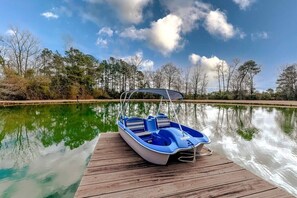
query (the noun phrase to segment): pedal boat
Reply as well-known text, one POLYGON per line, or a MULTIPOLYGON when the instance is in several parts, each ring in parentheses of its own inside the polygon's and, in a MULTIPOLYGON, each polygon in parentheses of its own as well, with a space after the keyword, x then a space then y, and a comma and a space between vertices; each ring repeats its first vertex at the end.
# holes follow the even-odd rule
POLYGON ((149 162, 160 165, 166 165, 171 155, 180 154, 179 160, 183 162, 196 162, 196 157, 206 155, 211 155, 212 151, 208 149, 206 153, 202 154, 201 150, 204 144, 209 144, 210 142, 209 138, 204 134, 192 128, 180 124, 174 108, 172 108, 177 121, 170 120, 165 114, 159 113, 154 116, 151 115, 146 118, 134 117, 129 117, 125 115, 126 103, 130 101, 131 96, 135 93, 150 93, 162 96, 160 104, 162 103, 162 98, 170 102, 170 106, 173 107, 172 100, 178 100, 183 98, 183 95, 179 92, 173 90, 161 89, 139 89, 132 91, 125 92, 120 96, 121 104, 119 118, 117 122, 120 135, 132 149, 144 159, 149 162))

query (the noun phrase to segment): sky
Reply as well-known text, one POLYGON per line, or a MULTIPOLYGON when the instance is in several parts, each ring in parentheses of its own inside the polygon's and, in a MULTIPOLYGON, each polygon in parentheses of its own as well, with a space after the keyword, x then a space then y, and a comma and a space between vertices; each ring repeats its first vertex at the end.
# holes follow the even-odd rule
POLYGON ((91 54, 100 60, 107 59, 111 56, 118 58, 124 58, 138 54, 143 57, 143 69, 155 70, 167 63, 172 63, 184 69, 200 63, 211 78, 209 86, 216 87, 214 68, 218 62, 223 61, 227 64, 232 64, 232 60, 236 58, 240 59, 242 63, 251 59, 261 66, 262 70, 255 79, 256 89, 263 90, 276 87, 276 80, 281 70, 285 65, 297 62, 297 0, 291 0, 186 0, 41 0, 2 0, 0 8, 0 35, 9 35, 13 26, 17 27, 22 30, 29 30, 40 42, 41 46, 63 54, 67 43, 87 54, 91 54))

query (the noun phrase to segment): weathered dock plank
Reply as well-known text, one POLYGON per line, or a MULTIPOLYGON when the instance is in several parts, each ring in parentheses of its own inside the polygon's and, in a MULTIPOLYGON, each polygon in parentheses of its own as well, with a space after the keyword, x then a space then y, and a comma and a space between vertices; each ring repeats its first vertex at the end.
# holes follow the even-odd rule
POLYGON ((101 135, 90 161, 81 181, 75 197, 293 197, 288 193, 281 189, 274 186, 251 173, 227 159, 217 154, 213 154, 212 156, 199 158, 196 163, 181 163, 174 159, 170 160, 167 166, 159 166, 151 164, 145 161, 130 148, 122 139, 118 133, 108 133, 101 135))

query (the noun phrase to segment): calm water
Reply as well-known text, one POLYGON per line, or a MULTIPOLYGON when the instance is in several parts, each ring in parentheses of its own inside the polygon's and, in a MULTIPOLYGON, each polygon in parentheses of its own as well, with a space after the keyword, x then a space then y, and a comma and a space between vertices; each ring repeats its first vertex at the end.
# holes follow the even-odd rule
MULTIPOLYGON (((119 103, 103 103, 88 105, 55 105, 0 108, 0 196, 5 197, 24 197, 24 193, 33 197, 73 197, 85 168, 96 143, 100 133, 111 131, 117 131, 116 120, 119 103)), ((182 104, 174 106, 179 112, 181 122, 194 128, 201 130, 211 138, 212 143, 209 147, 266 180, 285 189, 297 197, 297 109, 226 106, 216 106, 192 104, 182 104)), ((158 108, 158 104, 148 103, 134 103, 129 108, 131 115, 144 116, 150 114, 154 114, 158 108)), ((175 119, 166 104, 161 111, 170 115, 173 120, 175 119)))

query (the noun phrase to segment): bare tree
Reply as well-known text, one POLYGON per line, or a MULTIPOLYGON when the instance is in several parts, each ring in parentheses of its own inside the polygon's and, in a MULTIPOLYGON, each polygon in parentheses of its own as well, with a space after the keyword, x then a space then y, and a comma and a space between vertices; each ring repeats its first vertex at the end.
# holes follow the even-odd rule
POLYGON ((151 87, 153 86, 153 82, 154 72, 152 71, 145 71, 144 73, 143 71, 144 79, 144 87, 152 88, 151 87))
POLYGON ((183 71, 183 75, 185 86, 185 95, 188 95, 189 94, 190 84, 190 67, 186 67, 183 71))
POLYGON ((142 53, 136 53, 135 55, 128 58, 127 62, 131 65, 133 65, 137 67, 138 70, 141 65, 143 61, 143 57, 142 53))
POLYGON ((161 71, 163 75, 165 78, 167 84, 167 88, 170 89, 171 89, 173 84, 176 83, 177 83, 179 77, 180 79, 180 72, 179 68, 178 68, 174 65, 172 63, 168 63, 164 65, 163 65, 161 69, 161 71))
POLYGON ((28 31, 22 31, 20 30, 16 27, 12 27, 10 30, 10 34, 6 36, 3 38, 4 46, 8 52, 7 56, 12 65, 16 70, 19 75, 24 75, 28 69, 33 68, 36 66, 34 62, 36 59, 36 57, 40 51, 39 43, 37 39, 28 31))
POLYGON ((227 81, 226 76, 228 72, 228 65, 226 65, 225 61, 220 61, 216 66, 217 77, 219 86, 219 92, 227 90, 226 89, 226 83, 227 85, 226 79, 227 81))
POLYGON ((235 70, 233 74, 231 79, 230 80, 229 85, 229 89, 234 92, 237 93, 238 93, 240 88, 239 89, 240 80, 239 82, 240 76, 238 70, 235 70))
POLYGON ((206 94, 207 91, 206 90, 208 82, 207 78, 208 80, 208 78, 206 73, 204 73, 201 84, 200 88, 201 86, 200 90, 200 94, 206 94))
POLYGON ((231 66, 230 64, 227 71, 227 84, 226 91, 228 92, 230 87, 232 76, 233 78, 234 72, 235 72, 237 67, 240 63, 240 60, 238 58, 234 58, 236 59, 233 59, 231 66))
POLYGON ((7 49, 6 49, 3 36, 0 35, 0 67, 1 65, 0 69, 4 70, 3 69, 5 68, 3 67, 7 65, 6 61, 7 53, 7 49))
POLYGON ((2 70, 5 65, 5 60, 3 54, 2 56, 2 52, 0 48, 0 70, 1 68, 2 70))
POLYGON ((221 61, 221 65, 220 69, 222 80, 222 87, 224 92, 225 90, 225 83, 226 85, 225 81, 226 77, 225 79, 226 71, 227 64, 226 66, 224 61, 221 61))
POLYGON ((160 88, 162 87, 163 77, 162 73, 159 69, 157 70, 153 73, 153 84, 154 88, 160 88))
POLYGON ((192 75, 190 76, 192 76, 191 80, 192 78, 192 84, 193 82, 192 86, 193 86, 194 99, 196 99, 198 95, 199 91, 199 86, 201 79, 201 65, 197 65, 193 67, 192 70, 192 75))
POLYGON ((198 95, 202 95, 206 93, 207 83, 208 85, 208 79, 207 75, 201 66, 202 65, 196 65, 191 68, 191 72, 190 77, 192 84, 191 84, 194 96, 194 100, 195 98, 196 100, 198 95))
POLYGON ((175 77, 175 79, 172 87, 176 90, 181 92, 182 91, 182 87, 184 83, 184 81, 182 77, 181 76, 180 69, 179 72, 175 77))
POLYGON ((140 68, 141 65, 143 61, 143 57, 142 53, 136 53, 135 55, 130 57, 126 60, 132 67, 128 67, 130 68, 130 73, 132 78, 131 78, 130 89, 134 89, 136 88, 136 84, 137 72, 140 68))
POLYGON ((216 69, 217 76, 219 88, 219 92, 221 92, 221 74, 220 69, 221 65, 219 64, 217 64, 215 69, 216 69))

